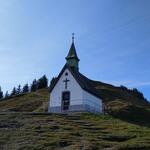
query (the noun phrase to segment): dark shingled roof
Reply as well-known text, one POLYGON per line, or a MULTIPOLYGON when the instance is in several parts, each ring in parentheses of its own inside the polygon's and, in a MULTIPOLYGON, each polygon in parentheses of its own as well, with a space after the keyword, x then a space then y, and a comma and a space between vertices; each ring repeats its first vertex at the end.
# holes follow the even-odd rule
POLYGON ((77 55, 74 43, 73 41, 72 44, 70 48, 69 52, 66 58, 67 60, 71 58, 75 58, 75 59, 79 60, 79 59, 77 55))
POLYGON ((73 76, 76 80, 82 89, 83 89, 89 93, 90 93, 95 96, 99 98, 100 98, 100 96, 97 91, 95 87, 94 86, 94 81, 93 81, 89 79, 83 75, 78 71, 73 69, 69 66, 66 64, 63 68, 60 73, 56 79, 50 87, 50 92, 51 92, 57 83, 64 71, 67 69, 71 72, 73 76))

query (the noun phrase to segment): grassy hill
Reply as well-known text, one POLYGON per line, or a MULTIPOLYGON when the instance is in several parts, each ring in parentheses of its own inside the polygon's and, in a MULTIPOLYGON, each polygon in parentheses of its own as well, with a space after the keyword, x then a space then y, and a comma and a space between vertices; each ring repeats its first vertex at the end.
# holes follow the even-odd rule
POLYGON ((150 104, 144 97, 133 91, 126 88, 116 87, 112 85, 106 84, 101 82, 93 81, 94 86, 97 90, 99 94, 102 99, 105 106, 105 111, 109 114, 113 115, 113 116, 121 119, 124 120, 136 123, 150 126, 150 120, 148 119, 150 115, 150 104))
POLYGON ((8 99, 0 102, 0 150, 53 150, 57 149, 61 150, 95 150, 99 149, 106 150, 150 150, 150 104, 144 99, 140 97, 131 91, 127 89, 123 89, 119 87, 115 87, 104 83, 93 81, 94 85, 102 99, 105 106, 106 115, 78 114, 78 113, 66 115, 60 115, 44 113, 48 111, 47 110, 49 95, 48 89, 42 89, 36 92, 26 94, 22 94, 8 99))
MULTIPOLYGON (((148 119, 150 115, 150 103, 143 98, 144 97, 139 97, 139 95, 130 90, 119 87, 115 87, 115 86, 100 82, 94 81, 92 81, 93 85, 102 99, 105 107, 105 113, 129 122, 139 124, 139 125, 150 126, 150 119, 148 119)), ((10 98, 11 99, 5 100, 0 102, 0 112, 6 112, 10 111, 17 112, 40 112, 47 111, 48 101, 49 97, 49 93, 48 89, 41 89, 41 90, 27 94, 24 94, 10 98)))
POLYGON ((46 111, 48 103, 49 95, 48 89, 42 89, 35 92, 30 93, 26 94, 22 94, 17 96, 15 96, 6 100, 1 101, 0 104, 0 112, 9 112, 7 111, 15 112, 13 111, 18 112, 35 112, 46 111))
POLYGON ((125 122, 107 115, 103 115, 81 114, 76 113, 67 115, 60 115, 44 113, 8 113, 0 113, 0 149, 3 150, 150 150, 150 128, 140 126, 125 122))

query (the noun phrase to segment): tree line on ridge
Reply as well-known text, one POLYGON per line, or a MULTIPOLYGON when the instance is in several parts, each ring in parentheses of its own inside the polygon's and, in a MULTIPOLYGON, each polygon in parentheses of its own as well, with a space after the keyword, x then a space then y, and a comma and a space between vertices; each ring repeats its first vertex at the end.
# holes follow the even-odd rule
POLYGON ((44 76, 43 76, 37 80, 35 78, 32 82, 30 86, 28 83, 23 86, 19 85, 17 86, 19 87, 14 87, 10 93, 7 91, 6 91, 5 95, 4 92, 2 90, 1 85, 0 88, 0 100, 4 100, 9 98, 12 97, 22 94, 32 92, 34 92, 38 90, 43 88, 47 88, 48 86, 48 80, 45 74, 44 76))

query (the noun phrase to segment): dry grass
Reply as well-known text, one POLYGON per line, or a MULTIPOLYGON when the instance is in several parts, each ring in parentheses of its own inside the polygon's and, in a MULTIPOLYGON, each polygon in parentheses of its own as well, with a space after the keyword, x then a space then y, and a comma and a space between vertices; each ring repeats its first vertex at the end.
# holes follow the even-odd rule
POLYGON ((150 149, 150 128, 148 128, 128 123, 122 121, 117 119, 115 119, 110 116, 99 115, 83 114, 58 115, 55 114, 39 113, 0 113, 0 145, 1 145, 0 149, 7 150, 53 150, 57 149, 61 150, 81 150, 79 149, 88 150, 93 150, 100 149, 105 150, 109 148, 116 150, 126 150, 135 149, 146 150, 150 149))
POLYGON ((48 89, 43 89, 36 92, 22 95, 0 102, 0 150, 56 150, 54 149, 63 150, 95 150, 99 149, 106 150, 150 150, 150 122, 149 118, 150 114, 150 108, 148 104, 140 100, 126 92, 120 91, 120 89, 109 86, 108 87, 103 85, 101 88, 99 87, 100 92, 104 98, 104 102, 108 109, 107 112, 113 116, 103 115, 81 114, 64 115, 60 115, 44 113, 39 112, 47 112, 47 107, 48 103, 49 95, 48 89), (121 118, 116 120, 114 117, 121 118), (46 108, 43 109, 43 103, 46 108))
POLYGON ((6 112, 10 111, 21 112, 27 112, 40 111, 44 111, 43 108, 44 104, 46 109, 47 108, 49 96, 48 89, 42 89, 36 92, 33 92, 28 94, 24 94, 10 99, 6 100, 0 102, 0 111, 6 112))

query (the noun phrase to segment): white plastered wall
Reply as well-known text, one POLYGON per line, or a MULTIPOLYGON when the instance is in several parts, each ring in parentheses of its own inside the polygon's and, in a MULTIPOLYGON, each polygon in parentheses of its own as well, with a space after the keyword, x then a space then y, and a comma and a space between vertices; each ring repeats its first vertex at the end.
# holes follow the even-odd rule
POLYGON ((83 104, 82 98, 83 100, 83 91, 82 89, 74 78, 73 76, 68 69, 66 69, 55 86, 50 95, 50 101, 49 105, 51 105, 48 107, 54 107, 61 106, 61 100, 62 92, 66 91, 70 91, 71 97, 70 96, 71 102, 70 100, 70 105, 79 105, 83 104), (71 81, 68 82, 68 85, 66 90, 65 88, 65 83, 62 81, 66 79, 66 78, 71 81), (68 76, 65 76, 66 71, 68 74, 68 76))
POLYGON ((83 104, 86 105, 90 106, 89 110, 90 108, 90 111, 97 112, 102 112, 102 100, 99 98, 93 95, 92 95, 89 93, 85 91, 83 91, 83 104))

